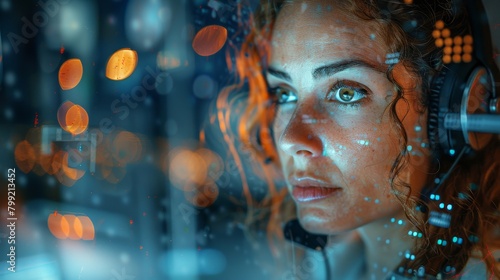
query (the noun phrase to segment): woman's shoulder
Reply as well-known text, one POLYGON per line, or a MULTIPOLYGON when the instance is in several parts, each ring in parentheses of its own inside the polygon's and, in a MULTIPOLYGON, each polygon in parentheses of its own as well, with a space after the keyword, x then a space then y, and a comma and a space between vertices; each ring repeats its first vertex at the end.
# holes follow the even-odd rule
MULTIPOLYGON (((488 272, 486 265, 483 258, 479 257, 471 257, 462 271, 460 278, 462 280, 488 279, 492 279, 488 272)), ((496 265, 500 270, 500 249, 490 251, 496 261, 496 265)))

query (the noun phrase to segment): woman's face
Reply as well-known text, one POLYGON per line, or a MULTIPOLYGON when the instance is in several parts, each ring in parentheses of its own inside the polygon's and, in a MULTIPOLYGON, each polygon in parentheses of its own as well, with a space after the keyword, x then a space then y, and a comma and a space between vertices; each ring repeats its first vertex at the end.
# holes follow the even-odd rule
MULTIPOLYGON (((385 111, 395 94, 394 86, 386 77, 385 72, 392 57, 383 39, 378 36, 376 24, 347 15, 336 6, 333 1, 301 1, 285 5, 278 15, 272 37, 271 61, 267 74, 268 85, 274 89, 280 101, 273 127, 276 143, 284 177, 297 205, 299 221, 308 231, 319 233, 335 233, 351 230, 373 221, 398 214, 403 210, 390 187, 390 169, 399 152, 398 147, 402 137, 389 117, 389 110, 385 111)), ((417 195, 422 188, 426 179, 429 152, 420 146, 422 139, 426 139, 426 114, 418 111, 418 90, 412 90, 417 80, 401 65, 397 65, 394 74, 397 81, 405 89, 405 97, 409 102, 398 101, 397 110, 401 120, 406 113, 403 124, 408 136, 408 151, 412 154, 409 166, 400 173, 399 178, 410 184, 412 194, 417 195)))

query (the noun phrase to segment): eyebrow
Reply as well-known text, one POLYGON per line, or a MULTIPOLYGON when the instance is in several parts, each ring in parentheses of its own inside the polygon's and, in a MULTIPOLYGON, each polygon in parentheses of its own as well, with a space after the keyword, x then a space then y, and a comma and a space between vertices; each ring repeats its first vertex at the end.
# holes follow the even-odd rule
MULTIPOLYGON (((380 72, 385 73, 385 69, 381 66, 362 60, 356 59, 351 60, 343 60, 324 66, 319 67, 315 69, 312 73, 314 79, 318 79, 328 77, 334 75, 335 73, 343 71, 349 68, 359 67, 363 67, 371 69, 380 72)), ((267 70, 268 74, 272 75, 278 78, 291 82, 292 80, 289 74, 285 72, 269 67, 267 70)))

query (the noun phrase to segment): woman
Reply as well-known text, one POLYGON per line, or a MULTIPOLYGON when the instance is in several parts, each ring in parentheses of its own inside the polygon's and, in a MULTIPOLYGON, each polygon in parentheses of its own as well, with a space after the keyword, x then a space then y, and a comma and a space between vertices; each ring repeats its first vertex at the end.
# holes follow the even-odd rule
POLYGON ((459 275, 477 275, 477 267, 485 275, 500 277, 500 271, 493 252, 499 245, 498 233, 500 198, 499 146, 497 137, 482 150, 468 153, 454 164, 455 157, 440 155, 429 146, 427 126, 430 81, 446 61, 443 49, 437 41, 435 29, 463 38, 468 34, 465 17, 448 1, 374 1, 364 0, 336 1, 317 0, 305 1, 261 1, 250 32, 237 57, 236 66, 241 79, 249 82, 249 106, 239 129, 242 142, 255 144, 255 151, 266 161, 279 168, 296 207, 296 213, 301 225, 309 232, 328 235, 333 279, 382 279, 394 277, 436 277, 447 278, 459 275), (449 171, 446 179, 439 177, 449 171), (345 261, 347 251, 351 261, 345 261))

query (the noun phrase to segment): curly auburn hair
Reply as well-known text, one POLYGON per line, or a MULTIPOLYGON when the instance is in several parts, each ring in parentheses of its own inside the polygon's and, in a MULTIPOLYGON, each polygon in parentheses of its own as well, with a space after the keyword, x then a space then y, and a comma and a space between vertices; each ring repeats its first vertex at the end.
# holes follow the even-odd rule
MULTIPOLYGON (((416 259, 403 259, 398 267, 405 274, 410 275, 424 265, 427 274, 434 275, 442 274, 447 278, 460 274, 471 256, 482 258, 490 274, 500 278, 500 270, 489 250, 500 247, 499 231, 500 219, 500 141, 496 136, 484 149, 469 154, 460 160, 448 177, 433 194, 441 196, 440 202, 453 205, 449 228, 436 227, 429 223, 429 212, 441 212, 438 203, 409 196, 409 192, 395 192, 405 211, 407 218, 422 234, 422 238, 415 238, 413 250, 416 259), (452 243, 453 237, 462 237, 462 244, 452 243), (438 240, 448 240, 449 245, 445 246, 438 244, 438 240), (426 210, 417 218, 416 207, 426 210)), ((399 59, 408 69, 419 77, 420 103, 424 109, 428 106, 431 81, 442 66, 443 52, 441 48, 436 47, 432 33, 438 20, 444 21, 454 36, 469 34, 466 12, 457 12, 460 8, 450 0, 420 1, 410 4, 394 0, 336 0, 342 9, 362 21, 374 21, 380 26, 381 36, 389 47, 388 52, 400 54, 399 59)), ((240 120, 238 131, 239 140, 251 150, 260 163, 279 170, 280 166, 271 130, 275 108, 269 105, 270 96, 263 73, 268 65, 272 29, 281 6, 292 0, 262 0, 248 25, 249 31, 243 44, 236 51, 234 67, 241 83, 225 89, 218 98, 219 123, 228 123, 227 99, 231 93, 246 86, 248 93, 248 105, 240 120)), ((412 187, 398 178, 399 172, 408 164, 407 135, 401 120, 396 113, 396 104, 399 100, 406 101, 402 88, 392 76, 393 66, 388 66, 387 77, 396 87, 395 97, 386 110, 401 135, 399 143, 399 155, 395 158, 390 177, 392 190, 412 187)), ((269 200, 271 211, 267 234, 279 236, 280 208, 286 194, 286 187, 280 193, 275 186, 272 172, 265 172, 270 187, 269 200)), ((453 158, 429 151, 434 160, 434 170, 438 170, 435 175, 448 171, 453 163, 453 158)), ((228 143, 233 141, 232 134, 227 131, 228 126, 224 126, 223 132, 228 143)), ((249 195, 248 186, 244 181, 245 194, 249 195)), ((436 177, 429 176, 429 186, 436 177)), ((228 58, 230 70, 234 66, 228 58)), ((247 195, 247 202, 252 203, 247 195)))

